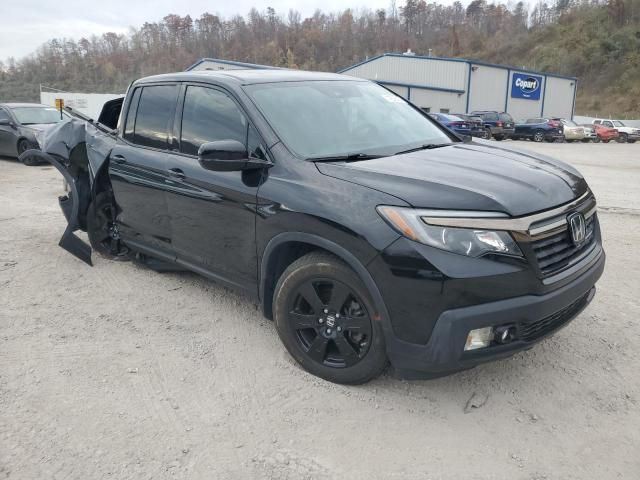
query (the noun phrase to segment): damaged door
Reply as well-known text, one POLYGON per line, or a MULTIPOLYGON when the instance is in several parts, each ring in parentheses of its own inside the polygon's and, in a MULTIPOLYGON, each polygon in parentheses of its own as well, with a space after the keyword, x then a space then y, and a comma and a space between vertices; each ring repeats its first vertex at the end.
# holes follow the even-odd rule
POLYGON ((123 240, 137 250, 142 250, 163 258, 174 258, 173 249, 171 245, 171 225, 169 219, 165 192, 169 176, 167 160, 173 139, 171 134, 179 88, 176 84, 139 87, 133 93, 126 120, 123 139, 120 139, 111 153, 109 167, 109 174, 116 202, 119 208, 118 223, 119 232, 123 240))

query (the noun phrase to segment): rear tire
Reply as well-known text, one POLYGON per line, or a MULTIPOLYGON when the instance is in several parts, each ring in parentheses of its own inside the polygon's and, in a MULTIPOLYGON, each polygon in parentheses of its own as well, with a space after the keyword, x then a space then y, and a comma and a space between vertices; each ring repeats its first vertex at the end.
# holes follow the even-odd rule
POLYGON ((595 143, 600 143, 601 141, 602 140, 598 137, 596 137, 592 140, 594 144, 595 143))
POLYGON ((120 239, 117 224, 112 220, 115 216, 115 203, 111 192, 105 191, 96 195, 95 201, 90 204, 87 211, 87 232, 90 243, 93 249, 102 256, 108 259, 121 261, 129 259, 129 249, 120 239))
POLYGON ((497 141, 501 141, 505 139, 505 137, 501 135, 497 135, 499 136, 494 136, 495 140, 497 141))
POLYGON ((383 331, 370 295, 365 286, 355 272, 339 259, 325 252, 311 252, 292 263, 281 276, 275 288, 274 301, 274 318, 279 337, 292 357, 308 372, 331 382, 343 384, 362 384, 380 375, 387 366, 387 359, 383 331))

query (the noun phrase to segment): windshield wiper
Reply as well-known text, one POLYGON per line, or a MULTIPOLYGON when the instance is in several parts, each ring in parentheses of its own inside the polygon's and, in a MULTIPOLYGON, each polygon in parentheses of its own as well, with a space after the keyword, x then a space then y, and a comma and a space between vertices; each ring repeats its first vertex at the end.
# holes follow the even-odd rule
POLYGON ((362 153, 351 153, 353 154, 338 155, 334 156, 318 157, 310 157, 305 160, 316 162, 333 161, 354 161, 375 159, 384 157, 384 155, 377 155, 362 153))
POLYGON ((443 143, 441 144, 425 144, 420 146, 405 150, 397 152, 393 155, 398 155, 408 153, 424 150, 433 149, 448 146, 453 145, 453 143, 443 143))

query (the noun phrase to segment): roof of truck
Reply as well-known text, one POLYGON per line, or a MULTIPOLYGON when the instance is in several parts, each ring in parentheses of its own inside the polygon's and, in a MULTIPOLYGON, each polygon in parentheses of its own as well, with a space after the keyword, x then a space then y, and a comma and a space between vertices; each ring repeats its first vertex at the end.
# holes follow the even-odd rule
POLYGON ((158 75, 140 79, 135 83, 142 83, 166 81, 191 81, 206 82, 210 80, 213 82, 238 83, 244 85, 264 83, 296 82, 301 81, 368 81, 363 79, 339 74, 319 72, 313 72, 285 69, 234 69, 236 70, 214 71, 208 71, 210 70, 182 72, 158 75))

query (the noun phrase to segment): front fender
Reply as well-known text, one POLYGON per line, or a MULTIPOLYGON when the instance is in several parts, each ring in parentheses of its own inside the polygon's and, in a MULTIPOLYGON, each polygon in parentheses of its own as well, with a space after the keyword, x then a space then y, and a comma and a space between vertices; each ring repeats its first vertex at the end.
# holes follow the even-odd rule
POLYGON ((277 235, 270 240, 265 248, 261 259, 260 270, 259 293, 261 301, 265 303, 265 293, 267 285, 269 260, 272 254, 276 251, 278 246, 290 242, 296 242, 309 244, 330 252, 348 264, 356 273, 364 283, 372 297, 377 311, 374 317, 382 322, 383 330, 387 338, 393 334, 389 315, 385 303, 379 290, 373 278, 367 269, 365 265, 361 263, 357 257, 340 245, 328 239, 314 234, 302 232, 284 232, 277 235))

